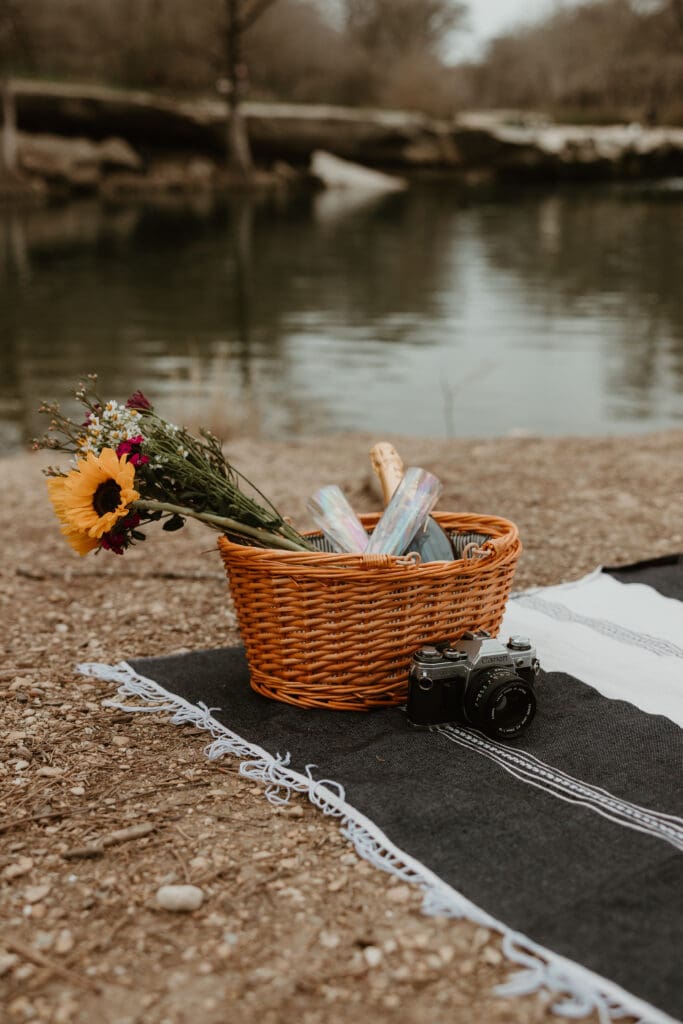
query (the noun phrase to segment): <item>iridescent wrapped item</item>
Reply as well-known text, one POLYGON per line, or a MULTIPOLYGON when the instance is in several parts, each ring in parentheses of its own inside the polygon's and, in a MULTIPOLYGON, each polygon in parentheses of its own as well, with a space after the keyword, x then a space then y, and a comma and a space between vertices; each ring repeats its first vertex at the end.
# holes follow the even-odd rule
POLYGON ((406 471, 401 481, 373 532, 366 550, 367 554, 391 554, 400 555, 405 553, 411 541, 424 524, 434 507, 441 493, 442 486, 438 478, 426 470, 411 466, 406 471))
POLYGON ((307 502, 307 507, 317 525, 323 532, 335 551, 355 553, 361 553, 366 550, 368 543, 368 534, 340 488, 336 485, 327 485, 315 492, 307 502))

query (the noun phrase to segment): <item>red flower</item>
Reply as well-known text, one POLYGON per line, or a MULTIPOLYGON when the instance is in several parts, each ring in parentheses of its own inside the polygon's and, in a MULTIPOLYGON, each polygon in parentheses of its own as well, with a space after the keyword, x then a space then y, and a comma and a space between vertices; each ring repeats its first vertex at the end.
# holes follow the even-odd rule
POLYGON ((138 435, 121 442, 115 451, 120 458, 124 454, 129 456, 128 461, 134 466, 144 465, 149 463, 149 457, 140 452, 140 447, 144 442, 142 435, 138 435))
POLYGON ((101 547, 105 550, 111 551, 115 554, 122 555, 125 549, 127 539, 124 533, 114 533, 110 532, 103 534, 101 541, 101 547))
POLYGON ((116 532, 112 531, 103 534, 100 542, 102 549, 111 551, 115 554, 122 555, 132 541, 131 533, 140 525, 140 516, 136 513, 131 513, 116 524, 116 532))
POLYGON ((127 408, 139 411, 151 411, 153 407, 151 403, 141 391, 137 389, 129 398, 126 403, 127 408))

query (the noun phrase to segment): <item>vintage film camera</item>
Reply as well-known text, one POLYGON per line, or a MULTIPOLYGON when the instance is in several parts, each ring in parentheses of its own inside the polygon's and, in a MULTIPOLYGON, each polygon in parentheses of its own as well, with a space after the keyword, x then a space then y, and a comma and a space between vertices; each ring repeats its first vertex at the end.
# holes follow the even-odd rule
POLYGON ((454 645, 425 646, 414 654, 410 667, 407 714, 413 724, 423 726, 455 722, 471 726, 496 739, 506 740, 518 737, 532 720, 536 710, 534 684, 540 667, 535 650, 527 636, 511 636, 506 645, 490 636, 487 631, 466 632, 454 645))

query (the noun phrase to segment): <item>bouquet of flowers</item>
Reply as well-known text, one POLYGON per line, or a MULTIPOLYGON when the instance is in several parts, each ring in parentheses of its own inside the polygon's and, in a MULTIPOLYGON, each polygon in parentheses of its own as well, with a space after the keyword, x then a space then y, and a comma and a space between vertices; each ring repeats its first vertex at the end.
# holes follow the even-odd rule
POLYGON ((80 381, 74 395, 86 410, 84 422, 78 423, 63 415, 57 403, 43 404, 39 410, 52 418, 47 435, 34 442, 34 449, 51 449, 72 454, 72 468, 67 472, 51 466, 46 469, 49 495, 68 543, 81 555, 104 549, 121 555, 131 544, 146 539, 141 527, 161 521, 163 530, 172 531, 181 528, 190 517, 247 544, 299 551, 315 550, 309 541, 300 535, 259 491, 226 460, 219 439, 208 430, 200 430, 198 437, 160 417, 143 393, 136 391, 124 404, 102 400, 97 391, 97 376, 92 374, 80 381), (245 485, 259 500, 244 491, 245 485))

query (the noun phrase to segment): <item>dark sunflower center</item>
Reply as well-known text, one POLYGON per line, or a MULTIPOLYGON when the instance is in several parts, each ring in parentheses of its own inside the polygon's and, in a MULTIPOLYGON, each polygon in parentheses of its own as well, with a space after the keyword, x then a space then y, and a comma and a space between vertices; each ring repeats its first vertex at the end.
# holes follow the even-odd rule
POLYGON ((99 517, 107 513, 113 512, 119 507, 121 494, 121 489, 118 483, 110 479, 98 486, 93 496, 93 507, 99 517))

